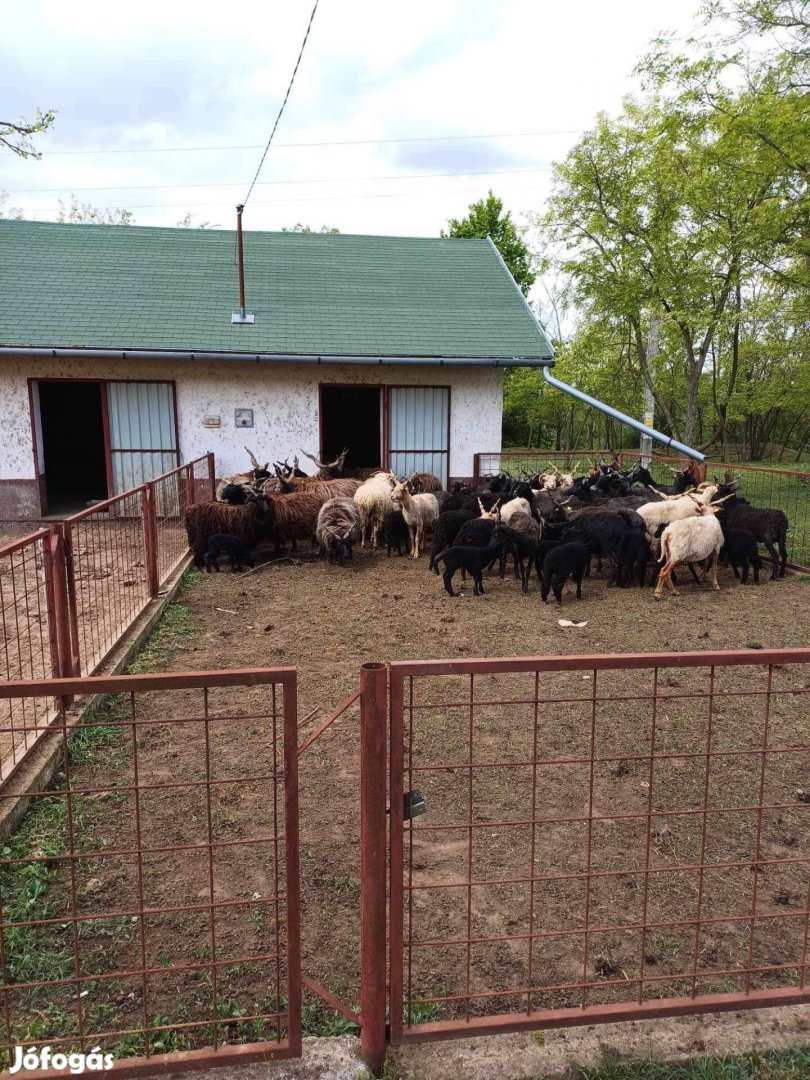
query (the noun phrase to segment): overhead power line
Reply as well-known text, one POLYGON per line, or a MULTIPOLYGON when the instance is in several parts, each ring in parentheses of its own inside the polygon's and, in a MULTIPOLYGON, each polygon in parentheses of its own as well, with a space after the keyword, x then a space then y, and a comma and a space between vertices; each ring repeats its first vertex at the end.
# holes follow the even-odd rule
MULTIPOLYGON (((360 139, 275 143, 276 149, 289 149, 415 143, 428 143, 454 141, 561 136, 581 134, 584 129, 549 129, 524 132, 499 132, 479 134, 464 134, 433 136, 410 136, 373 139, 360 139)), ((43 151, 43 159, 54 156, 106 155, 152 153, 217 152, 223 151, 260 149, 263 144, 240 144, 235 145, 125 148, 114 149, 48 150, 43 151)))
MULTIPOLYGON (((452 177, 524 174, 551 171, 552 166, 545 165, 522 169, 503 169, 479 170, 438 173, 390 174, 379 176, 329 177, 259 181, 257 186, 286 186, 299 184, 387 182, 401 180, 419 180, 452 177)), ((71 192, 159 190, 195 188, 211 188, 236 187, 241 185, 241 181, 229 182, 163 184, 151 185, 128 185, 85 187, 74 187, 70 185, 52 188, 39 188, 5 189, 7 194, 71 192)))
POLYGON ((320 0, 315 0, 307 27, 295 65, 283 100, 255 174, 244 200, 242 206, 246 205, 257 181, 282 115, 286 106, 309 36, 318 6, 320 0))

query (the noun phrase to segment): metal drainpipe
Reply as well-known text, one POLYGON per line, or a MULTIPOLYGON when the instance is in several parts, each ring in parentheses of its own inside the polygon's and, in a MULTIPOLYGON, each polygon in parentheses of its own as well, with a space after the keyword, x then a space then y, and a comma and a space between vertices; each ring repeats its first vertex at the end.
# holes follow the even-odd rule
POLYGON ((583 392, 559 380, 550 374, 549 367, 543 367, 543 377, 548 384, 595 408, 605 414, 627 425, 677 451, 699 462, 705 461, 705 455, 640 422, 628 416, 583 392))

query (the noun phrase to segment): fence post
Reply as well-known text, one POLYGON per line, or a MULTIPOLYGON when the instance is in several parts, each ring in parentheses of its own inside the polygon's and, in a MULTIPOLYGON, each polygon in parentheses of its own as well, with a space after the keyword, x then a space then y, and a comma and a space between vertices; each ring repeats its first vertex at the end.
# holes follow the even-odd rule
POLYGON ((210 499, 214 501, 216 494, 215 461, 213 452, 207 452, 209 486, 210 490, 210 499))
POLYGON ((193 469, 193 465, 187 465, 184 470, 183 477, 183 484, 185 496, 183 505, 187 508, 195 503, 195 481, 193 469))
MULTIPOLYGON (((386 1050, 386 984, 387 980, 386 919, 386 849, 387 829, 386 796, 387 674, 385 664, 367 663, 361 667, 361 753, 360 757, 361 803, 361 1056, 375 1077, 381 1076, 386 1050)), ((402 813, 402 807, 392 807, 390 811, 402 813)))
POLYGON ((159 589, 159 577, 157 559, 157 539, 154 488, 153 482, 147 482, 142 489, 142 510, 145 559, 149 596, 156 599, 159 589))
MULTIPOLYGON (((73 638, 71 624, 71 608, 68 595, 66 547, 61 525, 55 524, 49 528, 48 545, 48 557, 50 581, 50 595, 53 605, 53 622, 56 648, 51 651, 52 660, 55 664, 54 677, 71 677, 76 673, 77 659, 73 655, 73 638)), ((72 703, 73 697, 65 697, 63 702, 66 706, 72 703)))

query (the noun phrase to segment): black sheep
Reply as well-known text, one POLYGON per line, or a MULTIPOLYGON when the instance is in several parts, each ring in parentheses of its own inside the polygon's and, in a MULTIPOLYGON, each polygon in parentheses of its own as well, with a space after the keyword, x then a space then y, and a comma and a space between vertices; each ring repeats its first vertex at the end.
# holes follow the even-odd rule
POLYGON ((434 532, 433 542, 428 569, 438 574, 439 571, 435 564, 435 558, 436 554, 452 545, 460 529, 464 524, 477 516, 473 509, 460 509, 440 513, 434 532))
POLYGON ((444 586, 450 596, 458 596, 452 590, 452 579, 458 568, 470 573, 473 578, 474 584, 473 595, 480 595, 484 594, 483 585, 483 571, 498 557, 499 547, 493 536, 485 547, 459 546, 453 546, 438 553, 435 557, 435 563, 444 562, 445 568, 443 576, 444 586))
POLYGON ((212 569, 219 573, 218 558, 220 554, 227 554, 234 573, 241 570, 245 563, 251 567, 255 565, 250 551, 244 541, 238 537, 231 534, 219 533, 210 537, 205 556, 206 572, 211 573, 212 569))
MULTIPOLYGON (((645 536, 632 529, 627 532, 619 541, 615 554, 615 572, 613 580, 618 587, 624 584, 623 578, 626 570, 626 583, 631 584, 635 576, 640 587, 644 587, 647 564, 651 555, 650 546, 645 536)), ((609 581, 608 586, 613 582, 609 581)))
POLYGON ((784 576, 787 560, 786 536, 788 527, 788 518, 782 510, 770 508, 761 508, 752 506, 736 496, 737 483, 722 485, 711 501, 718 502, 727 496, 731 496, 723 504, 720 514, 721 525, 736 529, 747 529, 754 535, 758 542, 765 545, 772 560, 771 581, 784 576), (779 550, 777 555, 776 544, 779 550))
POLYGON ((387 556, 390 557, 392 549, 396 549, 398 556, 402 556, 404 547, 406 555, 410 550, 410 536, 408 527, 401 511, 389 511, 386 515, 383 522, 383 532, 387 549, 387 556))
POLYGON ((516 513, 511 520, 526 519, 523 523, 532 528, 525 530, 521 528, 513 528, 498 521, 492 538, 503 553, 501 563, 501 575, 502 577, 506 552, 513 552, 516 569, 519 573, 523 594, 528 593, 528 578, 531 567, 535 562, 540 541, 541 533, 535 522, 524 513, 516 513))
POLYGON ((749 529, 723 527, 724 544, 720 554, 725 556, 734 573, 735 577, 740 577, 737 566, 741 566, 741 583, 745 584, 748 579, 748 564, 750 559, 753 569, 754 583, 758 585, 760 572, 763 562, 758 550, 757 539, 749 529))
POLYGON ((581 585, 594 545, 590 543, 567 543, 553 549, 545 557, 542 570, 541 595, 543 602, 547 601, 550 590, 554 592, 557 604, 561 604, 563 586, 568 577, 572 576, 576 584, 576 597, 582 599, 581 585))

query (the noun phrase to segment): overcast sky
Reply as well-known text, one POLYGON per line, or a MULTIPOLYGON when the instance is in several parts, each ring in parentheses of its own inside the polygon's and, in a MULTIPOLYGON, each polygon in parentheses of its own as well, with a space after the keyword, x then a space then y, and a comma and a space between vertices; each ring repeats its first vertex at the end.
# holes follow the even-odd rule
MULTIPOLYGON (((693 25, 698 0, 576 0, 552 4, 533 0, 322 0, 292 95, 245 215, 246 229, 276 229, 300 222, 368 234, 432 235, 492 186, 520 222, 523 212, 541 210, 549 188, 551 162, 562 157, 600 109, 615 110, 634 85, 631 68, 653 35, 666 30, 684 35, 693 25)), ((55 218, 60 198, 132 209, 137 225, 174 225, 187 213, 227 228, 234 227, 234 206, 244 198, 282 98, 311 10, 312 0, 223 3, 143 0, 127 5, 91 0, 5 0, 0 35, 0 118, 30 117, 37 106, 59 110, 53 132, 37 141, 45 156, 38 162, 0 154, 0 190, 9 192, 5 208, 20 206, 31 219, 55 218)))

